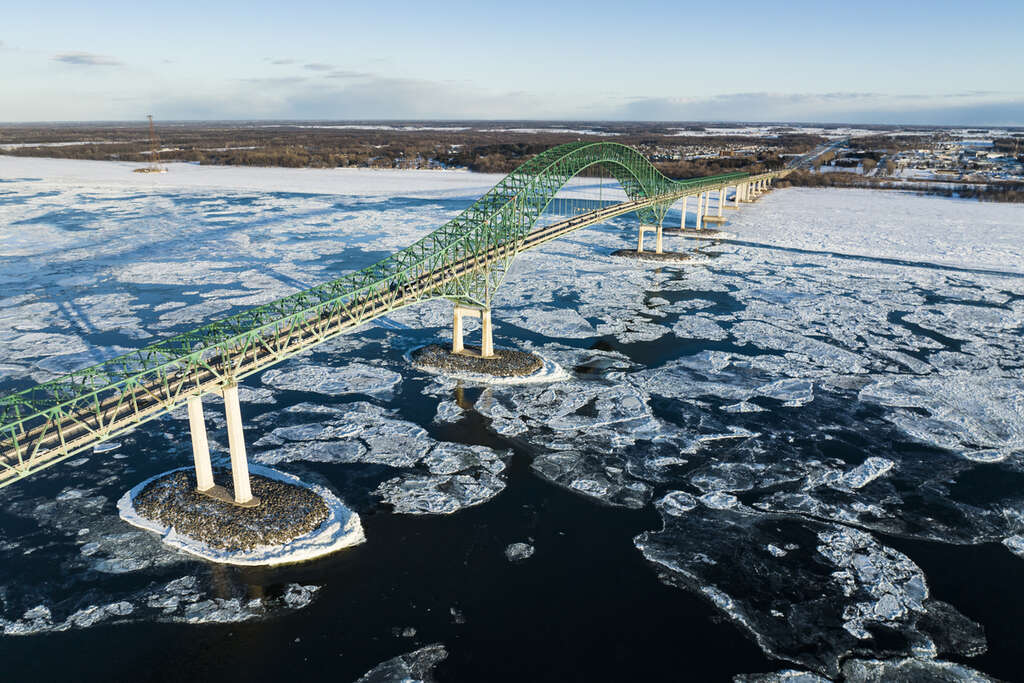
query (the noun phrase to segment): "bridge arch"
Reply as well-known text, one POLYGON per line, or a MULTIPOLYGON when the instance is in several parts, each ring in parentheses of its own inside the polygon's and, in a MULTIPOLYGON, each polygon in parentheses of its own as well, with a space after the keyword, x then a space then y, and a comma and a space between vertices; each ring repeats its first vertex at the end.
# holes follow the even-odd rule
MULTIPOLYGON (((532 158, 507 175, 470 207, 426 237, 372 267, 378 269, 378 279, 389 279, 392 287, 401 287, 411 279, 402 275, 419 271, 424 264, 437 261, 458 262, 473 254, 511 245, 509 256, 463 277, 454 278, 425 298, 445 297, 454 301, 487 307, 515 257, 522 242, 560 189, 573 178, 589 168, 601 165, 617 180, 631 200, 660 196, 687 182, 669 179, 636 149, 614 142, 573 142, 554 147, 532 158)), ((636 211, 641 222, 651 224, 660 223, 674 198, 670 202, 641 208, 636 211)))

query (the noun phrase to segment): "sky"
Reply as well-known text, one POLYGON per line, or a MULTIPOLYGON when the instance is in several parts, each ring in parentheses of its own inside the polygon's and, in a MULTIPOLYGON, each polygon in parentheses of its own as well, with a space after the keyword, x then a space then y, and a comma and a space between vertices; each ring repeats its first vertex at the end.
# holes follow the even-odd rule
POLYGON ((504 2, 427 0, 246 2, 223 0, 160 2, 0 0, 0 121, 139 120, 151 113, 158 120, 264 119, 476 119, 838 122, 950 125, 1024 125, 1024 1, 864 0, 857 2, 683 2, 675 0, 508 0, 504 2))

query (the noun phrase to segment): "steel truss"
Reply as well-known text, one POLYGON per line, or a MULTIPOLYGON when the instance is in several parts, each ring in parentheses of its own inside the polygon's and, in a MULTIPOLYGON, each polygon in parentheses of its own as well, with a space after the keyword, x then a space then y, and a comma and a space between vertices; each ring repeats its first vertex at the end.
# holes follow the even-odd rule
POLYGON ((458 303, 487 307, 518 253, 569 232, 635 211, 642 223, 660 224, 672 203, 686 195, 784 176, 789 170, 753 176, 737 173, 679 181, 665 177, 639 152, 622 144, 577 142, 554 147, 524 163, 458 216, 414 244, 364 269, 310 289, 296 293, 0 399, 0 488, 174 409, 192 395, 218 393, 224 387, 378 317, 418 302, 444 297, 458 303), (629 200, 540 228, 534 226, 561 187, 581 172, 598 165, 617 179, 629 200))

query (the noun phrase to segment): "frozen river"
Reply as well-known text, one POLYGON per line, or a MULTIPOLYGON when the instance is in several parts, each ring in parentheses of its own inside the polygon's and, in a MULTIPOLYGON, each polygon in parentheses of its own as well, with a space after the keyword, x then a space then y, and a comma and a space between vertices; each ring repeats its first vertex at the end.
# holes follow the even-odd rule
MULTIPOLYGON (((410 368, 403 357, 410 348, 449 337, 450 305, 440 302, 410 308, 246 380, 241 395, 251 458, 329 487, 361 515, 369 542, 321 561, 271 570, 223 569, 176 553, 117 519, 116 500, 140 480, 190 462, 187 422, 181 411, 140 427, 107 452, 84 455, 0 491, 0 653, 15 673, 121 679, 129 669, 165 678, 221 676, 241 665, 256 679, 330 671, 337 680, 354 680, 380 664, 375 681, 434 673, 438 680, 711 680, 789 670, 847 680, 1015 678, 1018 674, 1024 561, 1024 207, 863 190, 785 189, 728 215, 737 242, 709 245, 704 263, 654 268, 612 259, 610 251, 635 244, 635 217, 587 229, 520 256, 494 305, 495 343, 535 351, 571 370, 566 381, 538 386, 463 386, 410 368)), ((178 165, 162 176, 132 174, 131 165, 0 157, 0 396, 368 264, 424 235, 472 202, 500 178, 469 173, 218 168, 178 165)), ((218 404, 207 404, 211 446, 224 457, 227 436, 218 404)), ((589 179, 572 187, 576 196, 616 198, 589 179)))

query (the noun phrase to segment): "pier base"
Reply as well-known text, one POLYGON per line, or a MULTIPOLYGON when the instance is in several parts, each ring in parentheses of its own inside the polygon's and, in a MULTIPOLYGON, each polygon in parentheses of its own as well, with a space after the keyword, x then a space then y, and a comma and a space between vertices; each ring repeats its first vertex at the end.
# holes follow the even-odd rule
POLYGON ((687 228, 682 230, 675 229, 665 232, 673 236, 680 236, 686 238, 713 240, 731 239, 736 237, 736 234, 722 230, 706 229, 697 230, 691 228, 687 228))
MULTIPOLYGON (((292 563, 310 560, 365 541, 360 518, 325 487, 300 481, 297 477, 264 467, 252 466, 252 485, 264 502, 258 507, 239 507, 232 500, 222 501, 200 493, 192 485, 191 468, 183 468, 155 476, 141 483, 123 495, 118 504, 119 516, 129 524, 158 534, 164 543, 187 553, 218 563, 253 566, 292 563)), ((227 483, 231 474, 224 470, 214 472, 214 479, 227 483)))

